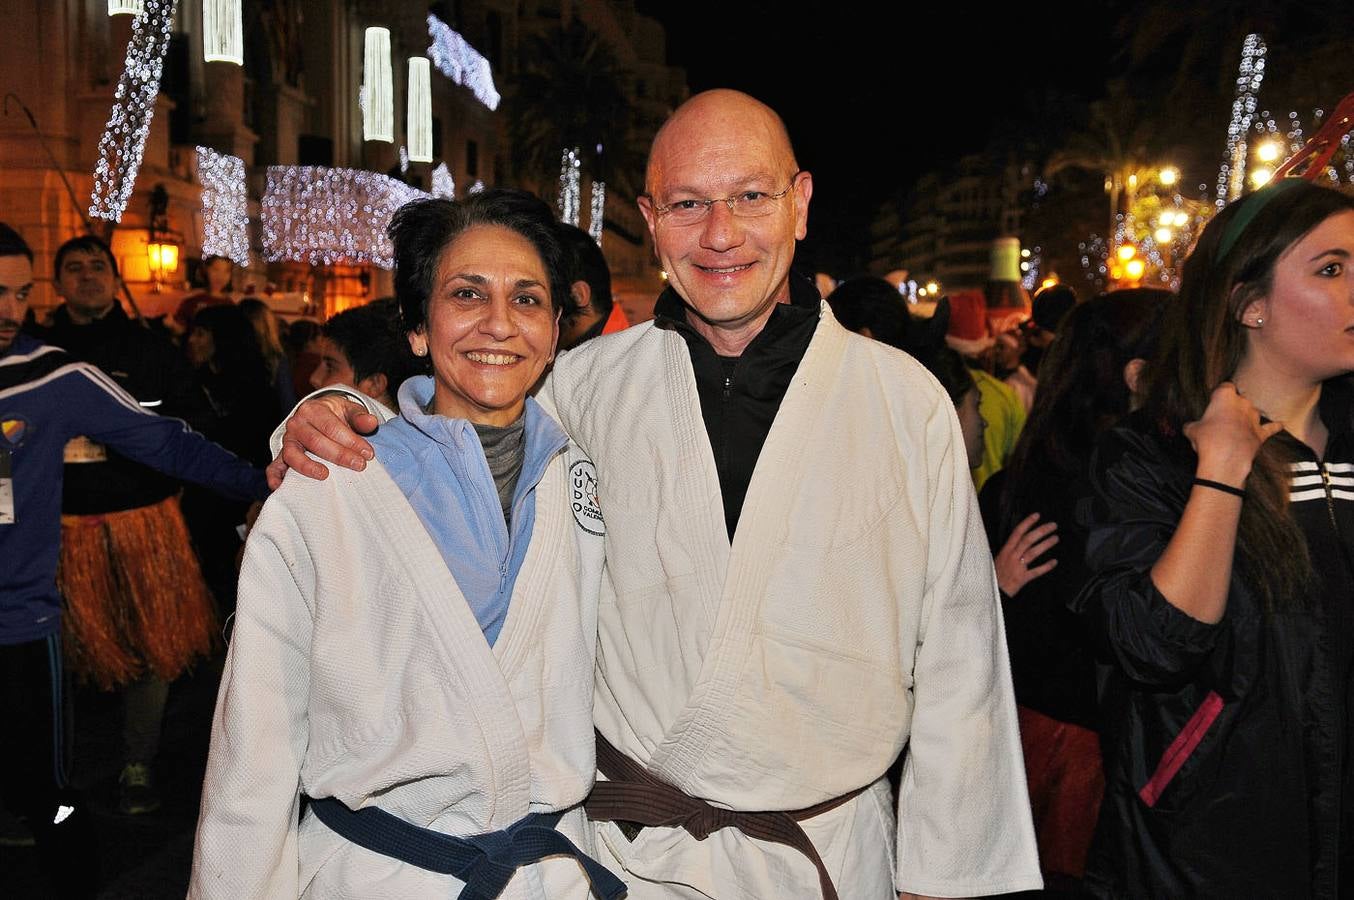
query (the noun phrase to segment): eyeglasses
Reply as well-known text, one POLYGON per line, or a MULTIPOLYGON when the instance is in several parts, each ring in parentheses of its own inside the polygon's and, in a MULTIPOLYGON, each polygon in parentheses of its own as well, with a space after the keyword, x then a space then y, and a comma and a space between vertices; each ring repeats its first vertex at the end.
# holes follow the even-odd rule
POLYGON ((789 187, 777 193, 754 190, 749 190, 724 198, 678 200, 670 204, 653 207, 655 215, 677 226, 693 225, 705 220, 715 203, 727 203, 732 215, 742 218, 753 218, 767 216, 773 212, 777 203, 791 191, 800 172, 796 172, 791 178, 789 187))

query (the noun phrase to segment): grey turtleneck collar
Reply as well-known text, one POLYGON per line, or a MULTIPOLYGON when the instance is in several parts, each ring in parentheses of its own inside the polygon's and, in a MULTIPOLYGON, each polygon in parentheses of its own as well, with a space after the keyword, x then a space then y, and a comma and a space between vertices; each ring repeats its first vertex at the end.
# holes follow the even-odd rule
POLYGON ((515 491, 522 469, 525 456, 525 416, 521 416, 514 423, 502 427, 472 423, 481 443, 502 507, 505 523, 511 532, 511 508, 515 491))

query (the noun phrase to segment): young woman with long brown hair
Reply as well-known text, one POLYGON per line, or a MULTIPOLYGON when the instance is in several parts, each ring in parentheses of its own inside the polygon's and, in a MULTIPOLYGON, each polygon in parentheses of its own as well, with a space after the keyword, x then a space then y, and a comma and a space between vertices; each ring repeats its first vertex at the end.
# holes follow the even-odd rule
POLYGON ((1349 683, 1354 654, 1354 430, 1349 373, 1354 371, 1354 198, 1300 181, 1283 181, 1224 208, 1206 228, 1184 269, 1180 294, 1167 313, 1161 349, 1150 366, 1144 408, 1100 443, 1091 473, 1095 496, 1087 560, 1095 576, 1077 603, 1100 648, 1106 791, 1085 882, 1094 894, 1109 896, 1335 896, 1354 875, 1350 861, 1349 683))

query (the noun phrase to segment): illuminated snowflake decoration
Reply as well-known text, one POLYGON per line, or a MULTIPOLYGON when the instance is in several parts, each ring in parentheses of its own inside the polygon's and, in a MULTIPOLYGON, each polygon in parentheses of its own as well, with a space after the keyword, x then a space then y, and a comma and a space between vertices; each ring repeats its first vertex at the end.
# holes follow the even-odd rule
POLYGON ((1258 94, 1263 81, 1267 48, 1260 34, 1249 34, 1244 41, 1228 133, 1227 147, 1217 181, 1216 205, 1220 208, 1240 195, 1244 186, 1247 146, 1246 135, 1255 116, 1258 94))
POLYGON ((448 199, 455 199, 455 186, 454 179, 444 162, 436 167, 432 174, 432 196, 448 199))
POLYGON ((562 151, 559 185, 558 205, 561 221, 574 226, 578 226, 580 209, 580 185, 581 165, 578 148, 566 149, 562 151))
POLYGON ((239 266, 246 267, 250 264, 248 232, 248 214, 244 163, 240 158, 219 153, 209 148, 200 146, 196 150, 198 180, 203 188, 202 196, 204 236, 202 254, 228 257, 239 266))
POLYGON ((604 222, 606 187, 604 182, 594 181, 591 186, 589 228, 588 233, 596 243, 601 247, 604 222))
POLYGON ((145 143, 151 123, 173 22, 176 0, 145 0, 145 11, 133 21, 133 33, 127 47, 124 69, 115 91, 112 109, 99 145, 89 212, 90 217, 119 222, 132 192, 143 156, 145 143))
POLYGON ((488 60, 474 49, 463 37, 434 15, 428 14, 427 21, 431 43, 426 54, 439 71, 455 83, 467 87, 478 100, 491 110, 496 110, 501 98, 494 85, 491 66, 488 60))
POLYGON ((296 261, 318 265, 371 263, 386 268, 393 268, 393 249, 386 231, 394 211, 412 200, 429 196, 425 193, 388 176, 361 170, 303 166, 272 166, 267 169, 267 185, 260 212, 265 257, 269 262, 296 261))

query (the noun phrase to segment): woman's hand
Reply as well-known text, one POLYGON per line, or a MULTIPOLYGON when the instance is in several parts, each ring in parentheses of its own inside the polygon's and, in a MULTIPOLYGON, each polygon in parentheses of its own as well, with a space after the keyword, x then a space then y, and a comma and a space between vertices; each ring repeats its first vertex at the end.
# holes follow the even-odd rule
POLYGON ((1284 428, 1280 422, 1261 423, 1260 414, 1253 404, 1239 393, 1232 382, 1223 382, 1213 392, 1201 419, 1184 425, 1183 434, 1191 443, 1199 459, 1196 476, 1241 488, 1250 472, 1254 459, 1263 443, 1284 428))
POLYGON ((1057 559, 1051 559, 1038 565, 1031 566, 1037 559, 1058 543, 1059 539, 1055 533, 1058 524, 1050 522, 1034 527, 1040 517, 1040 513, 1032 513, 1018 524, 994 559, 998 585, 1004 594, 1013 597, 1028 583, 1052 570, 1057 564, 1057 559))
POLYGON ((357 471, 363 470, 367 461, 375 456, 370 444, 359 436, 359 432, 371 433, 379 426, 379 420, 360 405, 339 395, 327 395, 304 401, 287 421, 280 456, 269 465, 267 472, 269 488, 275 490, 280 486, 286 471, 290 468, 309 478, 323 480, 328 474, 327 467, 306 455, 308 451, 326 460, 357 471))

